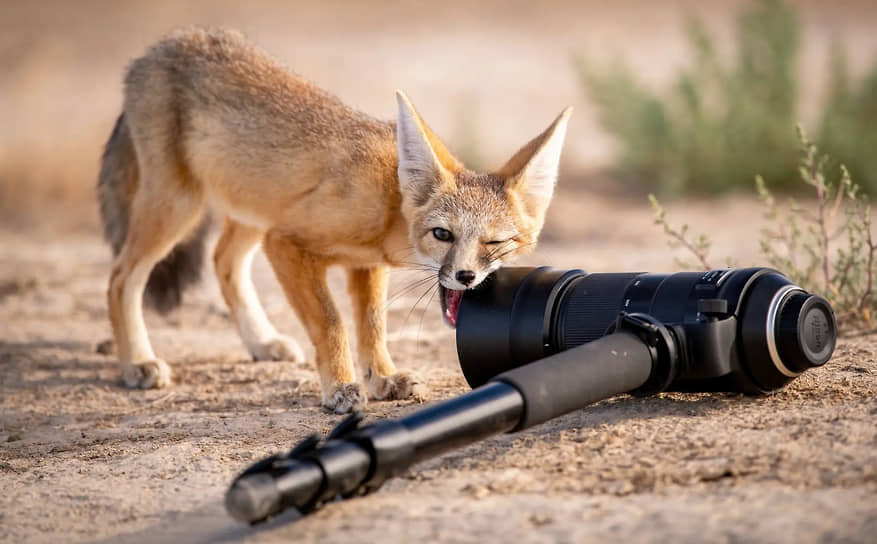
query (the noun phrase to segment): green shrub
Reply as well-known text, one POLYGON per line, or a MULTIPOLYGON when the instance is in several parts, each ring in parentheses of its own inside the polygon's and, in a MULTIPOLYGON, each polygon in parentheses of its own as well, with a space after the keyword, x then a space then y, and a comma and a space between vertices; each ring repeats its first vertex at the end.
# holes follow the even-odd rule
MULTIPOLYGON (((693 54, 693 64, 679 73, 671 89, 662 96, 644 87, 623 63, 599 71, 581 57, 576 64, 584 87, 598 109, 602 126, 620 142, 620 175, 664 195, 686 191, 719 192, 747 186, 758 172, 767 177, 779 188, 795 187, 798 142, 790 128, 796 123, 799 85, 794 71, 799 52, 799 23, 793 9, 776 0, 762 0, 741 14, 737 21, 735 61, 726 67, 717 56, 713 39, 699 18, 689 18, 686 30, 693 54)), ((877 134, 877 64, 871 78, 867 78, 860 89, 852 90, 841 53, 832 58, 832 93, 823 115, 823 138, 826 148, 851 167, 870 189, 877 188, 877 160, 872 152, 877 134)))
POLYGON ((851 175, 855 179, 873 195, 877 190, 877 62, 873 65, 868 75, 862 79, 857 88, 850 79, 845 54, 841 46, 835 46, 831 62, 831 80, 828 98, 824 108, 820 126, 819 138, 825 151, 848 167, 851 175))
MULTIPOLYGON (((811 191, 814 198, 813 206, 803 207, 791 198, 784 207, 779 205, 762 177, 756 176, 756 189, 765 209, 764 217, 767 222, 759 242, 762 254, 770 266, 783 272, 798 285, 824 296, 833 304, 842 333, 875 328, 877 308, 877 238, 873 236, 869 201, 852 181, 849 171, 843 165, 839 166, 840 176, 835 183, 826 178, 828 156, 819 154, 817 148, 799 127, 799 139, 802 152, 798 169, 799 181, 811 191)), ((710 239, 704 235, 692 236, 687 225, 677 228, 668 221, 667 214, 654 195, 648 195, 655 214, 655 223, 662 227, 671 248, 681 248, 696 259, 698 267, 714 268, 709 259, 710 239)), ((683 267, 690 267, 689 263, 676 259, 683 267)))

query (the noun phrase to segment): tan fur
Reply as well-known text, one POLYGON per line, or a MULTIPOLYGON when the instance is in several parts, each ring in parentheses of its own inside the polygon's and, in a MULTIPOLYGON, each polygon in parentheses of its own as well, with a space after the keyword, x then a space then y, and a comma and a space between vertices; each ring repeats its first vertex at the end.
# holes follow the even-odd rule
POLYGON ((259 305, 249 275, 250 258, 261 243, 278 279, 314 345, 325 406, 341 413, 364 406, 367 397, 356 381, 346 332, 326 282, 326 268, 337 264, 347 269, 357 325, 357 354, 373 398, 403 398, 418 392, 418 379, 396 370, 385 345, 387 268, 416 259, 435 267, 444 286, 453 288, 452 274, 463 269, 476 271, 481 279, 510 256, 531 248, 541 227, 550 195, 542 191, 540 199, 527 193, 526 166, 555 131, 557 122, 497 174, 477 174, 463 168, 400 93, 398 100, 407 127, 417 126, 409 142, 434 160, 422 170, 406 156, 405 171, 397 156, 397 124, 379 121, 355 111, 285 69, 234 32, 189 28, 164 39, 130 65, 125 81, 125 101, 118 131, 131 141, 111 138, 105 157, 101 191, 131 196, 106 206, 130 209, 125 226, 124 242, 113 266, 108 293, 109 310, 125 383, 132 387, 160 387, 170 383, 170 367, 153 353, 142 318, 141 298, 150 270, 198 225, 207 206, 227 218, 213 257, 221 290, 245 344, 255 359, 300 360, 303 354, 295 340, 278 334, 259 305), (455 233, 454 243, 439 242, 431 232, 438 226, 455 233), (498 240, 504 243, 502 260, 489 257, 498 240), (130 169, 136 156, 136 173, 113 177, 113 170, 130 169), (137 186, 110 187, 133 179, 137 186))

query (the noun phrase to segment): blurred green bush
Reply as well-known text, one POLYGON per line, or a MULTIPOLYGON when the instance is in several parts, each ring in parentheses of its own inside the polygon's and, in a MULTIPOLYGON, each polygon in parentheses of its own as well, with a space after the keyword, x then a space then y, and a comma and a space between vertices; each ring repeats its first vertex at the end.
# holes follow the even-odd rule
MULTIPOLYGON (((798 185, 798 140, 795 130, 798 114, 799 82, 795 71, 799 60, 800 25, 794 9, 777 0, 760 0, 740 14, 736 24, 736 60, 728 67, 718 58, 713 39, 699 18, 689 17, 686 27, 693 54, 692 64, 678 74, 671 89, 662 96, 646 88, 622 62, 607 69, 595 69, 585 58, 575 60, 585 90, 598 109, 602 126, 620 141, 620 174, 638 185, 665 195, 686 192, 714 193, 741 188, 750 189, 756 173, 772 181, 773 188, 794 190, 798 185)), ((858 83, 851 81, 842 49, 837 45, 830 61, 829 95, 820 115, 818 139, 836 161, 844 163, 869 193, 877 192, 877 62, 868 77, 858 83)))

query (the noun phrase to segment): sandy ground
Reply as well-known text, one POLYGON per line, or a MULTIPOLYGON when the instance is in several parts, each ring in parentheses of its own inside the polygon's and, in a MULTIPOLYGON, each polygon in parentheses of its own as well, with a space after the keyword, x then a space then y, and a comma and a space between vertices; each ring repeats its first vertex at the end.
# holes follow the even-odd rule
MULTIPOLYGON (((97 235, 25 236, 0 232, 0 514, 0 540, 7 542, 416 542, 581 542, 607 539, 655 542, 719 541, 874 542, 877 524, 877 336, 843 339, 829 365, 809 372, 775 395, 753 399, 731 394, 663 394, 646 400, 620 396, 519 434, 499 436, 416 466, 368 498, 333 504, 302 521, 288 514, 256 529, 237 524, 225 515, 220 500, 234 475, 252 461, 288 447, 310 433, 327 431, 340 419, 321 410, 313 364, 251 363, 234 331, 211 275, 189 298, 181 311, 165 319, 149 313, 147 319, 157 351, 173 364, 176 383, 164 390, 131 391, 120 388, 115 361, 94 348, 110 335, 103 298, 110 257, 97 235)), ((596 271, 645 269, 670 270, 673 262, 643 202, 624 204, 564 190, 555 202, 543 244, 528 262, 583 267, 596 271)), ((456 360, 453 332, 442 325, 436 300, 411 311, 421 292, 401 296, 390 308, 390 350, 399 366, 420 372, 429 382, 429 403, 466 391, 456 360)), ((748 251, 759 222, 733 219, 757 217, 753 202, 732 199, 703 203, 680 203, 670 208, 678 218, 715 233, 717 254, 735 254, 744 264, 757 258, 748 251)), ((289 310, 263 258, 257 260, 256 277, 267 311, 279 328, 304 340, 303 330, 289 310)), ((420 408, 413 402, 372 402, 367 418, 398 417, 420 408)), ((393 291, 406 286, 406 273, 396 274, 393 291)), ((332 274, 332 284, 343 292, 343 276, 332 274)), ((346 316, 351 315, 345 295, 338 296, 346 316)))

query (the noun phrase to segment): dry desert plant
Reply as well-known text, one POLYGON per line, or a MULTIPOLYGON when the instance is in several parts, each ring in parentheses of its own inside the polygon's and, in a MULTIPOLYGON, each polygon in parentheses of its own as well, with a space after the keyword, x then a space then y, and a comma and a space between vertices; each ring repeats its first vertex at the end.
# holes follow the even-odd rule
MULTIPOLYGON (((768 265, 781 271, 796 283, 827 298, 833 304, 841 333, 875 329, 874 313, 877 308, 877 297, 874 290, 877 241, 872 231, 870 202, 853 181, 847 169, 841 164, 839 179, 831 182, 825 174, 828 155, 822 155, 800 126, 798 132, 802 153, 799 166, 800 179, 814 194, 814 203, 805 206, 790 198, 784 205, 779 205, 761 175, 756 177, 756 191, 765 208, 764 217, 767 222, 759 242, 761 252, 768 265)), ((654 195, 648 195, 655 214, 655 223, 662 227, 672 248, 682 248, 704 268, 714 268, 709 259, 710 239, 704 235, 692 235, 688 225, 674 227, 668 220, 666 212, 654 195)), ((676 259, 681 266, 689 266, 685 261, 676 259)))

